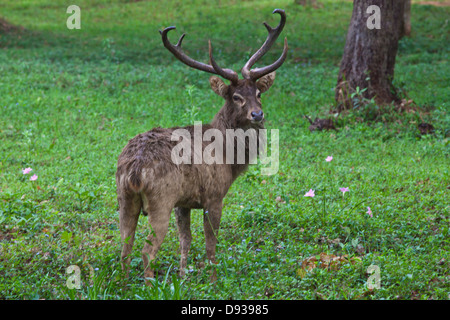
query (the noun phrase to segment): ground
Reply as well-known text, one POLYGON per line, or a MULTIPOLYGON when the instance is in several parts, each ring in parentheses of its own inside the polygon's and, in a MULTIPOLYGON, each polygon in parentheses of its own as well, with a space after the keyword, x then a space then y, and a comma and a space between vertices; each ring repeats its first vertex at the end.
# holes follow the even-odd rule
MULTIPOLYGON (((261 175, 262 164, 251 166, 249 171, 236 180, 225 200, 217 254, 218 282, 211 285, 205 255, 201 211, 193 211, 193 240, 186 279, 178 279, 179 246, 174 217, 157 261, 158 281, 153 288, 145 288, 140 252, 149 228, 145 217, 140 217, 129 282, 124 282, 120 270, 120 241, 115 184, 116 159, 128 140, 137 134, 157 126, 166 127, 192 124, 194 120, 209 122, 224 102, 209 89, 208 75, 189 68, 177 61, 162 45, 158 30, 176 24, 172 42, 183 32, 188 33, 182 44, 193 58, 207 62, 207 39, 212 39, 218 64, 238 71, 266 37, 263 20, 274 26, 279 22, 271 1, 219 1, 212 4, 200 0, 161 2, 149 1, 77 1, 81 9, 81 30, 66 29, 67 5, 64 1, 0 1, 1 15, 14 27, 0 33, 0 274, 0 299, 149 299, 450 299, 449 190, 449 44, 448 7, 413 4, 412 35, 400 41, 394 82, 406 101, 412 100, 415 107, 397 115, 368 102, 350 114, 328 114, 334 105, 334 88, 353 6, 347 1, 318 1, 324 5, 317 8, 299 6, 290 0, 278 1, 277 6, 286 10, 288 20, 282 35, 288 38, 290 49, 286 63, 278 70, 274 85, 263 97, 263 108, 267 118, 266 128, 279 130, 279 170, 274 176, 261 175), (306 117, 333 117, 337 131, 310 131, 306 117), (65 272, 70 265, 79 266, 81 280, 80 289, 69 289, 74 274, 65 272), (379 269, 380 287, 369 290, 366 282, 374 275, 372 265, 379 269), (422 135, 417 127, 423 122, 433 124, 434 133, 422 135), (312 188, 315 197, 304 197, 312 188)), ((281 39, 260 63, 270 63, 279 56, 283 47, 281 39)))

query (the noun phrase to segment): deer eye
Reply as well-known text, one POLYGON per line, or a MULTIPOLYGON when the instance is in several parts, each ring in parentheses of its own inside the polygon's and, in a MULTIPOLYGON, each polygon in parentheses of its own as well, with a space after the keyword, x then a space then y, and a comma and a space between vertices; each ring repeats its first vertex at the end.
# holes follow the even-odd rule
POLYGON ((232 101, 238 102, 242 102, 243 100, 243 98, 241 96, 237 95, 233 95, 232 99, 234 100, 232 101))
POLYGON ((261 94, 259 91, 257 94, 257 98, 260 99, 261 98, 261 94))

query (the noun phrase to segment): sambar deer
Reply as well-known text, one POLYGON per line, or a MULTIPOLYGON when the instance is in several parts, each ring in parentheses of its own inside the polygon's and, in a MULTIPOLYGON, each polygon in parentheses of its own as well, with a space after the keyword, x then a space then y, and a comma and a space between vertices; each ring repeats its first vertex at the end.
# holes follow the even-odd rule
MULTIPOLYGON (((223 200, 233 182, 248 166, 249 159, 248 154, 244 163, 225 163, 176 164, 172 161, 171 152, 178 141, 172 141, 172 134, 177 128, 155 128, 145 133, 140 134, 129 141, 118 158, 116 177, 120 219, 120 230, 123 247, 121 255, 122 266, 128 276, 131 251, 140 212, 147 216, 152 229, 142 250, 142 257, 145 270, 144 275, 146 279, 155 277, 152 264, 168 230, 171 212, 174 207, 179 234, 181 256, 179 273, 184 277, 187 259, 192 237, 190 229, 190 209, 203 209, 204 214, 203 218, 207 259, 214 264, 218 230, 222 214, 223 200)), ((169 42, 167 34, 176 27, 169 27, 160 32, 164 46, 180 61, 193 68, 223 77, 231 82, 228 86, 218 77, 212 75, 209 81, 214 92, 225 99, 225 103, 209 125, 202 125, 203 132, 211 128, 219 130, 225 136, 226 129, 236 129, 263 128, 264 116, 261 104, 261 94, 267 91, 274 82, 275 72, 285 61, 288 47, 286 37, 282 54, 273 64, 260 68, 250 69, 271 47, 283 29, 286 19, 285 10, 277 9, 272 12, 282 16, 279 25, 274 29, 264 22, 269 34, 262 47, 250 58, 241 71, 244 79, 238 79, 238 75, 234 70, 220 68, 213 58, 211 44, 209 40, 209 54, 210 64, 205 64, 194 60, 186 55, 180 47, 185 34, 183 34, 176 45, 169 42)), ((213 267, 211 281, 216 280, 216 271, 213 267)), ((189 126, 182 129, 194 132, 194 126, 189 126)), ((207 147, 208 143, 202 140, 202 148, 207 147)))

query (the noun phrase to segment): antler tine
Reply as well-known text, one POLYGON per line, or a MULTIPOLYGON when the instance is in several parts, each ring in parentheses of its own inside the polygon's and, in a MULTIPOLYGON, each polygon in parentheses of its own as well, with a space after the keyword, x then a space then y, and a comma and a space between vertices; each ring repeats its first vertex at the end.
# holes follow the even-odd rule
POLYGON ((162 31, 159 31, 162 37, 163 44, 177 59, 189 66, 193 68, 197 69, 211 73, 216 73, 212 66, 194 60, 186 55, 181 48, 181 44, 185 34, 181 36, 177 44, 178 45, 173 45, 168 39, 167 33, 171 30, 176 29, 176 27, 173 26, 166 28, 162 31))
POLYGON ((172 26, 166 28, 162 31, 159 31, 161 35, 164 46, 179 60, 185 64, 193 68, 210 73, 219 75, 233 82, 237 82, 238 78, 237 73, 232 70, 228 69, 222 69, 217 65, 212 57, 212 52, 210 43, 209 41, 209 46, 210 60, 212 65, 205 64, 201 62, 195 60, 186 55, 181 48, 181 44, 185 36, 185 33, 180 37, 176 45, 173 45, 168 39, 167 33, 171 30, 176 29, 176 27, 172 26))
POLYGON ((181 49, 181 45, 182 41, 184 38, 186 34, 184 32, 179 39, 176 45, 176 47, 180 47, 181 49))
POLYGON ((286 58, 288 49, 287 37, 284 40, 284 47, 283 52, 279 59, 272 64, 268 66, 266 66, 262 68, 257 68, 250 70, 250 74, 249 75, 250 79, 255 80, 259 79, 265 75, 270 73, 274 71, 280 67, 284 62, 286 58))
POLYGON ((277 27, 273 28, 269 26, 266 22, 263 23, 268 31, 268 35, 265 41, 261 47, 247 62, 242 69, 242 74, 245 79, 251 79, 250 75, 251 73, 250 68, 268 51, 276 40, 283 29, 286 21, 286 15, 284 10, 280 9, 276 9, 271 13, 279 13, 281 17, 280 22, 277 27))
POLYGON ((228 69, 222 69, 222 68, 218 66, 213 57, 212 52, 212 47, 210 39, 208 42, 209 49, 210 63, 213 67, 217 74, 221 76, 226 79, 230 80, 233 84, 238 82, 238 75, 235 71, 228 69))

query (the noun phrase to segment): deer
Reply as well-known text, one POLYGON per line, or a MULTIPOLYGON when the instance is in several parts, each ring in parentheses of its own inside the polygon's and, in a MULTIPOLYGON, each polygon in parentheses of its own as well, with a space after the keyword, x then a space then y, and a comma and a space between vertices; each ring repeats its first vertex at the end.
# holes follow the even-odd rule
MULTIPOLYGON (((177 142, 170 137, 180 127, 164 128, 159 127, 133 137, 123 149, 118 159, 116 175, 117 195, 119 207, 119 224, 122 243, 121 264, 128 278, 131 252, 133 246, 138 219, 141 213, 147 216, 151 230, 141 251, 146 285, 151 285, 150 280, 155 277, 154 264, 157 254, 168 230, 171 214, 174 210, 180 245, 180 254, 179 275, 184 278, 192 237, 190 228, 191 220, 191 209, 203 209, 203 222, 207 259, 212 267, 211 282, 217 281, 215 253, 223 207, 223 200, 235 179, 248 168, 250 158, 247 151, 244 163, 224 163, 176 164, 172 161, 171 152, 177 142)), ((192 68, 212 74, 209 80, 212 90, 224 99, 225 103, 214 117, 211 123, 202 126, 202 132, 211 128, 219 130, 225 136, 226 129, 235 129, 264 128, 264 115, 261 102, 261 95, 271 87, 275 78, 275 72, 285 61, 288 49, 287 38, 284 39, 284 46, 281 56, 270 65, 258 68, 251 68, 270 49, 282 31, 286 21, 286 15, 283 9, 275 9, 272 13, 282 16, 278 26, 273 28, 264 22, 268 35, 262 46, 250 58, 241 70, 243 79, 239 79, 237 72, 219 66, 213 58, 211 40, 208 41, 209 55, 209 64, 202 63, 191 58, 181 49, 184 33, 175 45, 168 40, 168 32, 177 28, 172 26, 160 31, 164 47, 183 63, 192 68), (219 76, 231 82, 226 84, 219 76)), ((183 129, 193 132, 194 126, 188 126, 183 129)), ((208 142, 202 142, 202 149, 207 148, 208 142)))

